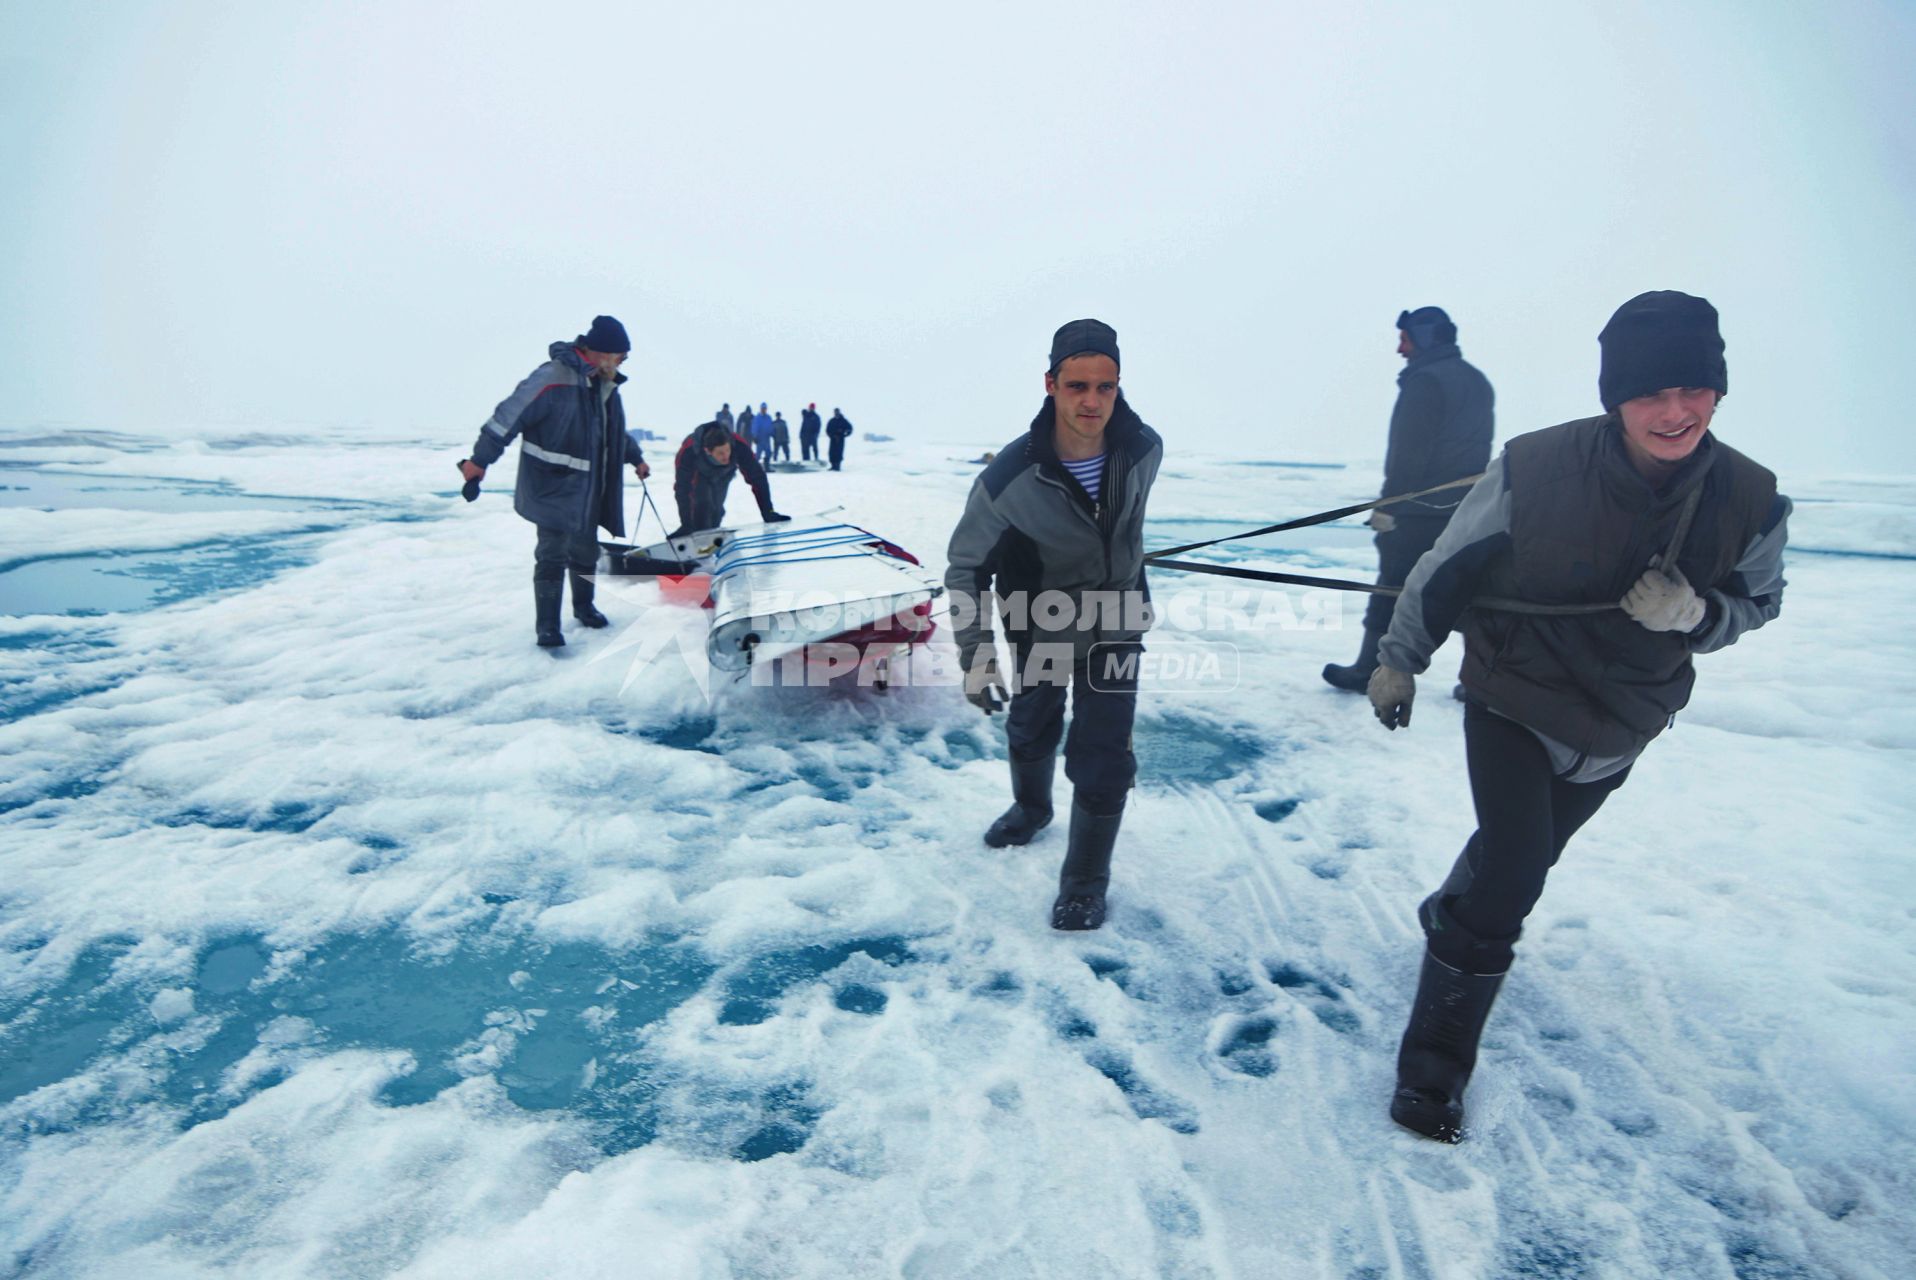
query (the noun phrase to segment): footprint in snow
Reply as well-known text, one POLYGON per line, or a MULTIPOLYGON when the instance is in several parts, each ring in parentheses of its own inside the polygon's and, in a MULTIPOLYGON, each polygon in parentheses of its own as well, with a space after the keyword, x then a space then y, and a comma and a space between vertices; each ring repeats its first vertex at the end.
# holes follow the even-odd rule
POLYGON ((1133 1111, 1140 1119, 1161 1121, 1175 1132, 1190 1135, 1200 1132, 1196 1109, 1183 1099, 1153 1084, 1141 1076, 1128 1056, 1103 1045, 1094 1045, 1085 1055, 1085 1061, 1118 1087, 1133 1111))
POLYGON ((1269 1044, 1280 1026, 1275 1018, 1264 1016, 1241 1019, 1224 1038, 1217 1051, 1222 1064, 1234 1072, 1256 1078, 1267 1078, 1278 1070, 1278 1057, 1269 1044))
POLYGON ((1340 1034, 1354 1034, 1361 1030, 1361 1019, 1355 1010, 1348 1005, 1342 987, 1290 963, 1268 962, 1265 970, 1270 980, 1304 1005, 1326 1027, 1340 1034))

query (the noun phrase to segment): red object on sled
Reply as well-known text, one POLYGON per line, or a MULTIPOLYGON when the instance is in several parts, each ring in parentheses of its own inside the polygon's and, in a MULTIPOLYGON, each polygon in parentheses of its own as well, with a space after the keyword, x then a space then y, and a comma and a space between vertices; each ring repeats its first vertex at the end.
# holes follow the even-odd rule
POLYGON ((676 603, 710 607, 711 577, 707 574, 689 574, 680 576, 662 575, 657 578, 661 599, 676 603))
POLYGON ((884 620, 831 637, 825 644, 854 646, 863 651, 869 647, 916 646, 925 643, 936 629, 936 624, 930 620, 931 602, 926 601, 884 620))

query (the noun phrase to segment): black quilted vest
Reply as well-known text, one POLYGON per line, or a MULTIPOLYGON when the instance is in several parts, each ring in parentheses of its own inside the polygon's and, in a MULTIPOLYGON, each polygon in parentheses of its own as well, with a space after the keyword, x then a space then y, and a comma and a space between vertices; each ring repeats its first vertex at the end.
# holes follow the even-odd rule
MULTIPOLYGON (((1542 604, 1617 603, 1672 540, 1681 509, 1693 490, 1701 489, 1700 501, 1677 563, 1698 594, 1723 584, 1760 530, 1777 493, 1774 474, 1709 435, 1663 488, 1654 490, 1629 461, 1617 419, 1609 414, 1528 433, 1510 441, 1504 455, 1505 478, 1511 498, 1511 546, 1489 565, 1477 594, 1542 604)), ((1499 712, 1598 759, 1635 754, 1688 702, 1695 676, 1687 635, 1647 631, 1618 609, 1586 615, 1548 616, 1471 607, 1460 620, 1467 647, 1461 677, 1469 694, 1499 712)))

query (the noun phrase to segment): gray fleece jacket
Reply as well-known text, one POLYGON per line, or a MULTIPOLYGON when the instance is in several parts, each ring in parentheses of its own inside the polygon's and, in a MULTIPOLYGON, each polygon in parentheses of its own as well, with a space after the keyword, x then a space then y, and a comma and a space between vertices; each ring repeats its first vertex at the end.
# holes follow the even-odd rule
POLYGON ((1068 643, 1079 660, 1098 642, 1136 641, 1149 624, 1142 537, 1147 500, 1163 454, 1159 435, 1140 420, 1121 395, 1105 434, 1106 456, 1096 501, 1061 465, 1053 441, 1055 402, 1048 396, 1026 433, 1006 446, 976 480, 949 544, 945 579, 961 663, 966 671, 991 634, 990 595, 999 596, 1007 638, 1016 649, 1040 642, 1068 643), (1059 592, 1066 608, 1047 610, 1039 601, 1047 592, 1059 592))

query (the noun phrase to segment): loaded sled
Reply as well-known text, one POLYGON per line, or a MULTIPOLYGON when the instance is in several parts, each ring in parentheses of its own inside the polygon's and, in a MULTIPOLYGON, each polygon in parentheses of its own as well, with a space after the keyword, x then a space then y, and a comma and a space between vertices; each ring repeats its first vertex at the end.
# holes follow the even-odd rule
POLYGON ((610 575, 654 576, 681 589, 708 580, 705 603, 712 611, 706 645, 708 659, 719 670, 738 672, 801 653, 808 662, 827 662, 836 673, 855 664, 876 688, 889 685, 891 662, 932 635, 931 605, 945 588, 908 551, 869 529, 828 517, 700 531, 644 547, 602 541, 610 575))

